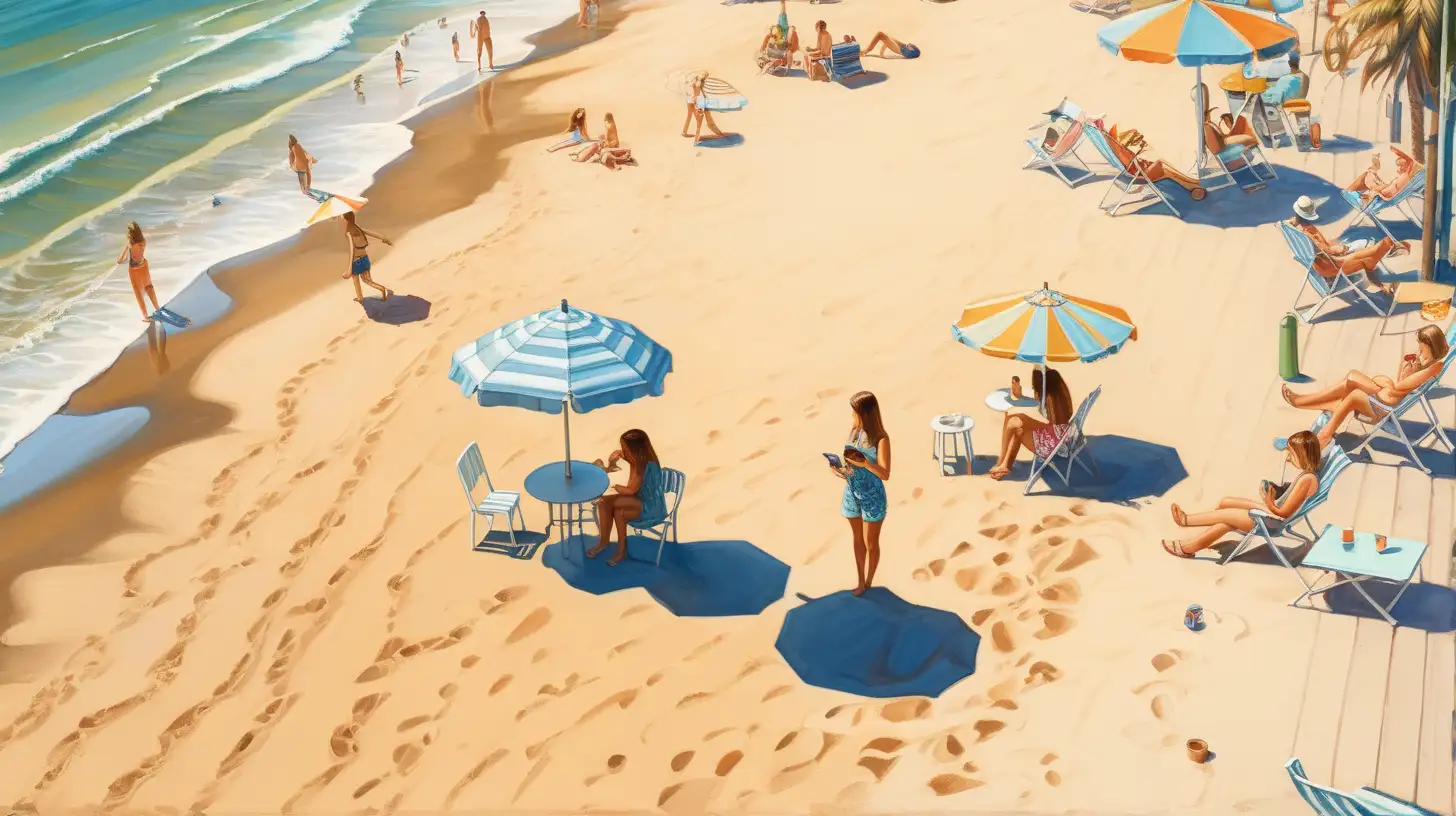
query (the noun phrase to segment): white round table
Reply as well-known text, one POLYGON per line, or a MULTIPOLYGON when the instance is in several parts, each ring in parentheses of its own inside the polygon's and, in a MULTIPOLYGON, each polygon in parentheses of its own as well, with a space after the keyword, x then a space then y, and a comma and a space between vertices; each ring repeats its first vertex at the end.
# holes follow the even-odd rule
POLYGON ((959 448, 960 442, 964 442, 967 474, 970 473, 973 454, 971 439, 971 431, 975 425, 972 417, 961 415, 941 415, 931 419, 931 428, 934 433, 933 448, 933 457, 940 463, 942 475, 949 475, 950 469, 947 463, 946 441, 950 440, 951 456, 960 456, 959 448))
POLYGON ((1024 396, 1020 398, 1012 398, 1009 388, 1000 388, 987 395, 985 399, 986 406, 1000 413, 1005 413, 1012 408, 1034 408, 1038 407, 1038 401, 1032 397, 1024 396))

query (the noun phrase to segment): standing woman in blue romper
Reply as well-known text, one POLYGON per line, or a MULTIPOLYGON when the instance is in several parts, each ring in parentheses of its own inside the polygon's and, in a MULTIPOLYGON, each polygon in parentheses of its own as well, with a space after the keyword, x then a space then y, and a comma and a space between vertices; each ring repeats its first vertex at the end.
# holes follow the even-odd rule
POLYGON ((849 400, 855 419, 845 448, 857 451, 862 458, 843 457, 843 468, 830 467, 832 472, 847 481, 842 498, 841 513, 848 521, 852 532, 858 583, 852 594, 860 597, 872 584, 880 556, 879 543, 881 530, 887 511, 887 500, 884 482, 890 478, 891 459, 890 442, 883 424, 877 399, 870 391, 860 391, 849 400))

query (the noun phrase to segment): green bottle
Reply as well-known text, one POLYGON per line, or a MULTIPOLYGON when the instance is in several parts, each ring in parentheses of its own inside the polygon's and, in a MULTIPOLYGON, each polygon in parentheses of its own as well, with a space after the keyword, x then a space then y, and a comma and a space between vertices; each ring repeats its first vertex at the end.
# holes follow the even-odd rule
POLYGON ((1297 318, 1292 314, 1287 314, 1281 319, 1279 335, 1279 374, 1285 381, 1292 380, 1300 376, 1298 360, 1298 345, 1297 318))

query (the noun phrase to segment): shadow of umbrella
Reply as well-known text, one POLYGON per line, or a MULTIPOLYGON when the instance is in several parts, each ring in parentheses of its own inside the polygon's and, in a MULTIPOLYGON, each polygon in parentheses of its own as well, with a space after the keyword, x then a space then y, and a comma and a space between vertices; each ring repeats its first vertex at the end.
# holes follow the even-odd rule
POLYGON ((660 566, 654 564, 658 549, 657 541, 637 536, 628 536, 628 558, 613 568, 606 563, 616 544, 594 559, 586 557, 585 550, 597 542, 596 536, 573 536, 565 541, 547 545, 542 553, 542 563, 557 572, 568 585, 591 594, 601 595, 636 587, 644 589, 666 609, 679 617, 715 617, 756 615, 784 596, 790 567, 747 541, 725 540, 665 545, 660 566))
POLYGON ((960 617, 948 611, 910 604, 885 588, 874 587, 858 598, 846 590, 809 601, 787 613, 775 646, 801 679, 808 684, 867 697, 937 696, 975 671, 980 638, 960 617))
MULTIPOLYGON (((1072 469, 1072 480, 1069 487, 1048 468, 1042 481, 1031 495, 1053 495, 1085 499, 1136 507, 1139 500, 1163 495, 1175 485, 1187 478, 1188 474, 1175 448, 1116 435, 1088 436, 1087 446, 1072 469), (1100 476, 1081 469, 1081 463, 1094 463, 1100 476)), ((1030 475, 1030 462, 1022 456, 1015 464, 1007 480, 1025 481, 1030 475)), ((988 470, 995 462, 995 456, 978 456, 976 464, 978 471, 988 470)))

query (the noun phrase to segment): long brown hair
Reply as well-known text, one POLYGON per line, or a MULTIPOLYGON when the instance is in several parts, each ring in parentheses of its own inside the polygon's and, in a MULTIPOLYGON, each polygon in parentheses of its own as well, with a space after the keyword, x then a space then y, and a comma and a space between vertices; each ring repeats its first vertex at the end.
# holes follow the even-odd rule
POLYGON ((862 391, 853 395, 850 400, 850 406, 860 420, 860 424, 867 441, 872 446, 878 446, 879 442, 887 437, 880 411, 877 398, 872 392, 862 391))
POLYGON ((1308 473, 1317 474, 1321 466, 1321 452, 1318 437, 1310 431, 1304 430, 1295 433, 1288 438, 1285 449, 1290 453, 1290 458, 1301 471, 1308 473))
POLYGON ((133 221, 127 225, 126 230, 127 236, 129 243, 134 244, 145 243, 145 238, 142 229, 137 222, 133 221))
POLYGON ((1070 391, 1060 373, 1054 369, 1047 369, 1044 378, 1041 369, 1035 369, 1032 376, 1033 393, 1038 402, 1045 402, 1047 420, 1054 425, 1062 425, 1070 422, 1074 411, 1070 391))
POLYGON ((297 137, 291 134, 288 137, 288 144, 290 148, 297 145, 298 143, 297 137))
POLYGON ((1441 362, 1449 352, 1449 346, 1445 334, 1435 325, 1426 325, 1419 330, 1417 337, 1419 343, 1426 346, 1430 351, 1434 361, 1441 362))
POLYGON ((623 450, 633 465, 644 466, 649 462, 658 463, 659 459, 646 432, 639 429, 630 429, 622 434, 619 441, 623 450))
POLYGON ((585 126, 586 112, 585 108, 577 108, 572 114, 566 131, 569 132, 575 130, 581 129, 585 126))

